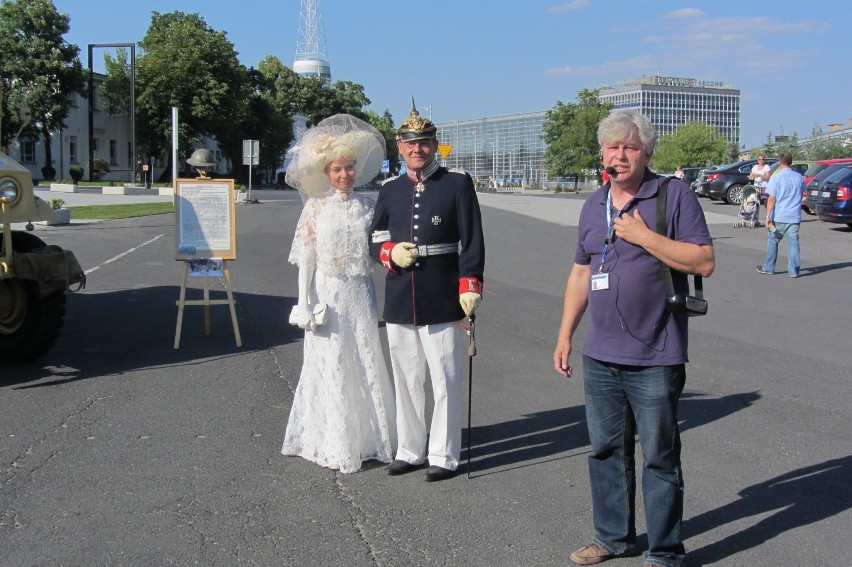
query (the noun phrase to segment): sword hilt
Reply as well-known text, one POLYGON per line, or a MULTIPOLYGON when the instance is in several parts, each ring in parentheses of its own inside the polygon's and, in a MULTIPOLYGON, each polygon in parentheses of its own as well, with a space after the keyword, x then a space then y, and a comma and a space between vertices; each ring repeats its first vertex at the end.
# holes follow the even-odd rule
POLYGON ((469 339, 468 355, 472 357, 477 354, 475 340, 475 314, 471 313, 468 317, 468 321, 467 332, 469 339))

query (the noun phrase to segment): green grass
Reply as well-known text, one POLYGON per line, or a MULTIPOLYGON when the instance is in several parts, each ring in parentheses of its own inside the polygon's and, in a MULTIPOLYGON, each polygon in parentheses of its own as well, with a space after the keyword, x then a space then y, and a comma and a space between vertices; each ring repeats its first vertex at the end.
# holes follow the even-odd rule
POLYGON ((118 219, 169 213, 175 212, 173 203, 165 202, 153 202, 151 203, 109 205, 97 205, 75 206, 69 207, 72 212, 72 218, 79 219, 108 220, 118 219))

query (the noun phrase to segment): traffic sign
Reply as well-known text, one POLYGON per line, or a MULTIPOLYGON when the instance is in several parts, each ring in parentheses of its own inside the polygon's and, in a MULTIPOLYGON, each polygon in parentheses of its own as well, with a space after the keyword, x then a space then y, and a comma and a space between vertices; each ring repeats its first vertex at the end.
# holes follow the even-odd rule
POLYGON ((259 140, 243 140, 243 165, 250 165, 255 166, 259 165, 259 140))

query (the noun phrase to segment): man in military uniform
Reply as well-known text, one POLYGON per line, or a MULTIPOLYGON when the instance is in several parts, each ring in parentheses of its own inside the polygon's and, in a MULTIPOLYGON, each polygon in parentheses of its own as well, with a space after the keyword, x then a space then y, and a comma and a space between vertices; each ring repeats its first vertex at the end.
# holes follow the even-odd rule
POLYGON ((461 445, 462 383, 464 371, 465 334, 460 320, 474 312, 481 298, 484 266, 484 243, 479 206, 472 180, 465 172, 440 167, 436 159, 438 143, 435 124, 420 117, 413 103, 411 113, 398 130, 397 148, 407 165, 407 174, 388 179, 380 189, 371 229, 371 252, 387 270, 384 312, 396 391, 396 419, 399 444, 395 460, 386 468, 389 475, 403 474, 419 468, 428 458, 429 466, 424 479, 429 482, 443 480, 453 476, 458 466, 461 445), (435 404, 427 442, 424 389, 427 365, 429 371, 435 404))

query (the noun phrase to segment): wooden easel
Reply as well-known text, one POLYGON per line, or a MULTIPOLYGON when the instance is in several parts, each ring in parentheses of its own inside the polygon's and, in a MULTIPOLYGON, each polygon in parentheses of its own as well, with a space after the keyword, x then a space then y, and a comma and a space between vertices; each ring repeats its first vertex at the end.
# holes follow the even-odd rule
POLYGON ((184 274, 177 306, 178 311, 174 349, 179 348, 185 306, 199 305, 204 307, 205 335, 211 335, 210 305, 229 305, 237 348, 242 346, 231 285, 228 261, 236 259, 235 217, 233 180, 215 180, 205 177, 194 179, 175 179, 175 198, 176 260, 184 262, 184 274), (186 300, 186 290, 189 276, 199 276, 204 280, 202 300, 186 300), (210 278, 223 276, 227 300, 210 300, 210 278), (205 262, 209 262, 216 270, 209 273, 204 270, 205 262), (198 270, 193 272, 193 262, 198 270), (221 260, 221 271, 217 269, 221 260))
POLYGON ((188 305, 199 305, 204 306, 205 336, 211 336, 210 305, 229 305, 232 323, 237 347, 241 347, 242 345, 230 280, 230 271, 228 267, 227 260, 223 260, 223 278, 228 299, 210 300, 209 285, 210 278, 215 276, 200 276, 204 279, 203 300, 186 300, 186 291, 190 268, 190 261, 184 261, 185 269, 179 299, 176 303, 178 307, 178 313, 174 348, 179 349, 184 309, 188 305))

